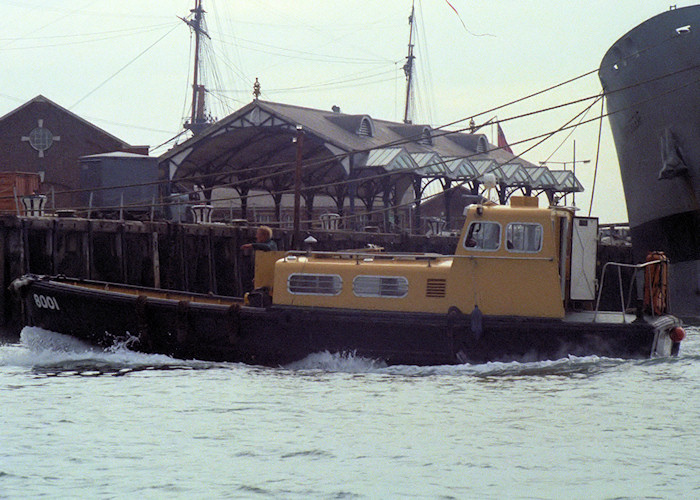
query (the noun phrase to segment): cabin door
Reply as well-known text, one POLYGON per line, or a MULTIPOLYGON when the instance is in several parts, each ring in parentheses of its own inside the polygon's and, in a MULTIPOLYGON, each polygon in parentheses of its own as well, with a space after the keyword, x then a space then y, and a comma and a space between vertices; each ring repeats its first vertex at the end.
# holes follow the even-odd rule
POLYGON ((570 287, 569 291, 571 300, 582 301, 593 301, 596 297, 596 269, 598 234, 598 218, 576 217, 573 220, 572 235, 570 287))

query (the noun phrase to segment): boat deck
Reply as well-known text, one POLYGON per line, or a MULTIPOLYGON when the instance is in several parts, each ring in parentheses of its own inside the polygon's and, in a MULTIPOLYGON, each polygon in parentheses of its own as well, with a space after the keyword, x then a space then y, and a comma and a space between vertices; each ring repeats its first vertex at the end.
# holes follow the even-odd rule
POLYGON ((635 314, 624 314, 619 311, 598 311, 597 314, 593 311, 582 311, 576 312, 567 313, 564 319, 565 322, 586 323, 596 323, 617 324, 632 323, 637 319, 635 314))
POLYGON ((132 287, 116 284, 91 282, 64 281, 60 283, 80 288, 124 294, 136 296, 147 295, 151 298, 167 300, 183 301, 217 305, 224 305, 243 304, 243 298, 199 294, 170 290, 161 290, 149 289, 138 287, 132 287))

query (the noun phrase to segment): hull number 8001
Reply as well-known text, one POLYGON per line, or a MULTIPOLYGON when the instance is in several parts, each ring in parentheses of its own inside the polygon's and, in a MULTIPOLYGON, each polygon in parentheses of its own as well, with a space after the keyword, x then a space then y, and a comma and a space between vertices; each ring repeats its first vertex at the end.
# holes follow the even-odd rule
POLYGON ((33 294, 34 301, 37 307, 40 308, 55 310, 60 310, 59 305, 54 297, 41 295, 33 294))

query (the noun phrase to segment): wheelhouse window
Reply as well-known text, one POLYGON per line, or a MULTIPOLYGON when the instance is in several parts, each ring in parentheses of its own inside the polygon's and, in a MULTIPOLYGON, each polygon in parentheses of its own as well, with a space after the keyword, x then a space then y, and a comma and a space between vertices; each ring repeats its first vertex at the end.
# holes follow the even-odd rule
POLYGON ((359 275, 354 278, 353 283, 353 291, 356 296, 363 297, 401 298, 406 296, 408 291, 408 282, 407 278, 400 276, 385 276, 359 275))
POLYGON ((467 249, 474 250, 481 250, 490 251, 497 250, 500 245, 501 226, 496 222, 472 222, 469 226, 465 240, 464 245, 467 249))
POLYGON ((288 278, 288 290, 290 294, 313 295, 321 295, 332 296, 337 295, 341 292, 342 286, 342 279, 339 275, 321 274, 293 273, 288 278))
POLYGON ((543 229, 541 225, 536 223, 509 223, 506 228, 506 248, 511 252, 536 253, 541 251, 543 242, 543 229))

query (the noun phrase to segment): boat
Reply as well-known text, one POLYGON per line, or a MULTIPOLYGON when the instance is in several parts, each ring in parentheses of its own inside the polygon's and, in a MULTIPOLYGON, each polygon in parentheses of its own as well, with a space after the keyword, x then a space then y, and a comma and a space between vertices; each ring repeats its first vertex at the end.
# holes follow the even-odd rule
POLYGON ((608 116, 617 152, 626 200, 635 261, 643 260, 649 251, 663 251, 670 260, 669 294, 671 311, 681 317, 700 318, 700 150, 700 5, 681 8, 674 8, 649 19, 622 36, 606 53, 599 68, 599 76, 606 96, 608 116))
POLYGON ((509 207, 488 203, 469 205, 454 255, 423 253, 387 253, 379 250, 255 252, 255 289, 245 297, 237 298, 139 287, 53 276, 24 275, 11 285, 21 300, 25 324, 64 334, 104 348, 123 344, 137 351, 165 354, 179 358, 237 362, 274 366, 285 365, 317 352, 341 353, 400 365, 436 365, 506 361, 530 361, 594 355, 621 358, 644 358, 676 355, 685 334, 678 318, 664 313, 663 282, 649 278, 663 275, 666 263, 662 258, 639 265, 647 278, 648 301, 631 312, 623 305, 619 311, 596 310, 595 275, 597 218, 576 217, 573 208, 553 206, 540 209, 537 198, 512 196, 509 207))

